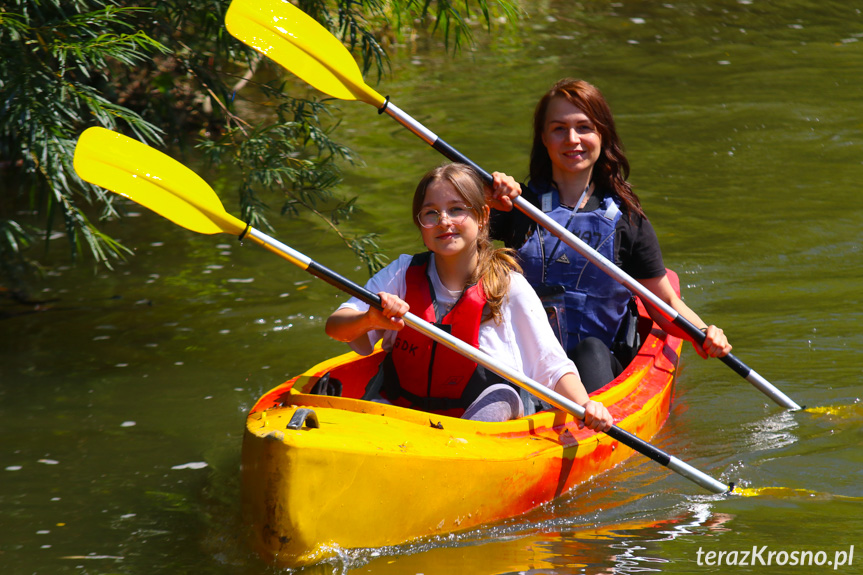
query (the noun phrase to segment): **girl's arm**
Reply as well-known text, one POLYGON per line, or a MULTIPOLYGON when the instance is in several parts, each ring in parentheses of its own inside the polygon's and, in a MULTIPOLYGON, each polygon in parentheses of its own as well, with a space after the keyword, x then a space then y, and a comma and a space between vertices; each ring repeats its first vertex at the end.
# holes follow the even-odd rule
POLYGON ((584 424, 589 428, 596 431, 607 431, 614 423, 614 419, 603 404, 590 399, 579 377, 574 373, 570 372, 561 377, 554 386, 554 390, 572 401, 584 407, 585 411, 584 424))
POLYGON ((373 350, 373 344, 366 335, 370 331, 379 329, 400 331, 405 325, 402 316, 409 311, 409 305, 396 295, 384 292, 379 292, 383 309, 379 310, 373 307, 364 312, 347 307, 336 310, 328 319, 325 327, 327 335, 337 340, 349 343, 351 348, 362 355, 369 355, 373 350))

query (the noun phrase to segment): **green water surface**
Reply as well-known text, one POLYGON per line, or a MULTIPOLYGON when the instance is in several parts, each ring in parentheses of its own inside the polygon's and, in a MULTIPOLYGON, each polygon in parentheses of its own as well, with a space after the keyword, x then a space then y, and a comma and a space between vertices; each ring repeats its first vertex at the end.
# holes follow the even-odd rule
MULTIPOLYGON (((650 461, 638 456, 547 506, 499 524, 405 546, 353 554, 301 571, 310 574, 829 573, 863 573, 863 459, 861 251, 863 212, 863 3, 838 1, 591 2, 531 2, 518 26, 489 40, 479 31, 477 49, 450 60, 421 46, 400 47, 393 55, 393 75, 372 86, 483 167, 525 177, 533 104, 553 82, 564 75, 587 79, 603 89, 612 107, 632 165, 631 179, 659 235, 667 265, 679 272, 685 299, 705 320, 725 328, 738 356, 799 403, 835 409, 828 412, 786 413, 721 363, 684 350, 673 415, 653 443, 721 480, 746 486, 800 489, 753 497, 716 497, 650 461), (792 552, 806 551, 824 565, 791 566, 792 552), (726 564, 708 563, 709 552, 726 554, 726 564), (742 566, 742 553, 765 549, 742 566)), ((279 572, 250 553, 240 534, 238 469, 244 414, 259 395, 287 378, 346 349, 323 334, 323 321, 345 296, 259 248, 226 236, 194 235, 130 203, 130 217, 105 226, 136 253, 114 272, 65 265, 61 249, 53 250, 51 272, 40 285, 40 308, 4 304, 0 332, 0 571, 5 574, 243 574, 279 572)), ((364 103, 342 103, 342 134, 365 163, 345 168, 344 194, 360 196, 361 215, 349 224, 354 232, 376 231, 389 257, 422 249, 407 206, 417 179, 442 158, 414 136, 364 103)), ((365 268, 316 222, 278 219, 276 237, 356 281, 366 280, 365 268)), ((237 214, 231 178, 186 158, 221 193, 229 210, 237 214)))

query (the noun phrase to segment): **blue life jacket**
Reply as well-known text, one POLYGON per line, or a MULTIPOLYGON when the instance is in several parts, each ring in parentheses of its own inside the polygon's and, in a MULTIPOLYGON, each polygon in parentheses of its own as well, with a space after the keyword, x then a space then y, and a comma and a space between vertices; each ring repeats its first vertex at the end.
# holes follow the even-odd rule
MULTIPOLYGON (((564 242, 540 226, 535 231, 518 251, 525 277, 537 291, 556 285, 563 286, 566 314, 568 351, 572 349, 584 338, 597 337, 610 348, 627 311, 627 306, 632 297, 630 291, 564 242)), ((579 213, 560 205, 558 190, 552 188, 544 193, 536 192, 543 210, 549 217, 565 227, 611 262, 614 262, 616 225, 622 214, 619 200, 611 195, 606 196, 596 211, 579 213)))

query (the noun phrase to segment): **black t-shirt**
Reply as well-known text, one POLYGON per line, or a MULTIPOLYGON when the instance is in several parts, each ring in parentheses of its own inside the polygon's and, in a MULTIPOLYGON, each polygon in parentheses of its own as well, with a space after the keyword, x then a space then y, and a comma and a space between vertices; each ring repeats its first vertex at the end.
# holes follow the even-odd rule
MULTIPOLYGON (((658 239, 649 220, 637 213, 631 215, 622 204, 622 214, 617 223, 615 231, 615 246, 614 263, 628 275, 638 280, 662 277, 666 272, 658 239)), ((520 248, 531 234, 536 232, 537 224, 517 208, 513 208, 510 212, 492 210, 490 233, 492 239, 503 241, 506 246, 515 249, 520 248)), ((580 212, 588 212, 598 209, 607 192, 597 189, 580 212)), ((534 205, 539 206, 539 197, 526 186, 522 186, 523 197, 534 205)))

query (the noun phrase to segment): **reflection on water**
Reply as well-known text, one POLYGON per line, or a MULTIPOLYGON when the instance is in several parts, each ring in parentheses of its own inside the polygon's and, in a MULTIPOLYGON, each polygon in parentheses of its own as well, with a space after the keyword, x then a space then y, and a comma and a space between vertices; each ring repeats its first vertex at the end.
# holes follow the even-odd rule
POLYGON ((542 523, 516 527, 499 526, 460 534, 451 534, 412 545, 352 552, 331 560, 326 563, 297 571, 305 575, 321 573, 458 573, 539 574, 607 574, 665 572, 675 561, 662 556, 661 550, 664 544, 680 537, 693 538, 716 535, 729 529, 723 525, 735 519, 733 515, 714 512, 708 504, 695 503, 668 519, 632 521, 560 530, 550 529, 542 523))
POLYGON ((797 442, 799 438, 793 433, 798 427, 796 415, 788 410, 771 415, 757 422, 753 422, 747 425, 745 431, 741 434, 748 443, 745 449, 749 451, 777 450, 797 442))

